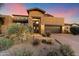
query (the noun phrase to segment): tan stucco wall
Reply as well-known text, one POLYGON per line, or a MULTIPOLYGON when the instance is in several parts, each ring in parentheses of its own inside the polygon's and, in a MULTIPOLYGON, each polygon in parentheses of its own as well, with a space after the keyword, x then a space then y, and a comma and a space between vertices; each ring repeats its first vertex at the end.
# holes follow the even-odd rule
POLYGON ((45 25, 41 24, 41 33, 44 33, 45 31, 45 25))
POLYGON ((43 25, 44 24, 55 25, 64 25, 64 18, 51 17, 43 17, 41 21, 43 25))
POLYGON ((55 17, 54 22, 54 24, 61 25, 63 26, 64 24, 64 18, 61 18, 55 17))
POLYGON ((29 16, 35 16, 42 17, 43 15, 44 14, 39 11, 30 11, 29 14, 29 16))

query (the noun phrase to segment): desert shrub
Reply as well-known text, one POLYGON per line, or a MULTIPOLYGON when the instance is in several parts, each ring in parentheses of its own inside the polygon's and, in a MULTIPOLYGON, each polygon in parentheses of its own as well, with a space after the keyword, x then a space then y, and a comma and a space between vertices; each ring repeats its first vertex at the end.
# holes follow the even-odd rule
POLYGON ((51 52, 50 50, 47 54, 47 56, 62 56, 62 55, 59 50, 60 49, 54 48, 53 48, 51 52))
MULTIPOLYGON (((7 30, 7 34, 9 35, 9 38, 12 39, 11 37, 13 36, 11 35, 16 35, 17 38, 18 36, 18 40, 21 40, 22 39, 22 35, 25 31, 25 28, 22 24, 18 23, 13 23, 13 24, 9 26, 7 30)), ((14 39, 13 38, 13 40, 14 40, 14 39)))
POLYGON ((40 44, 40 40, 38 39, 34 39, 32 43, 35 47, 36 46, 40 44))
POLYGON ((0 49, 1 51, 7 49, 13 45, 13 41, 9 39, 5 38, 0 38, 0 49))
POLYGON ((42 33, 42 35, 43 37, 47 37, 45 33, 42 33))
POLYGON ((32 56, 33 53, 30 51, 22 50, 20 51, 16 51, 14 55, 17 56, 32 56))
POLYGON ((44 39, 43 38, 42 43, 46 43, 46 40, 44 39))
POLYGON ((31 33, 32 33, 32 29, 31 26, 26 25, 25 27, 23 24, 17 23, 13 23, 12 25, 8 27, 7 31, 6 31, 10 39, 11 39, 15 40, 16 39, 11 37, 13 36, 14 34, 16 38, 17 36, 17 40, 21 40, 22 43, 23 41, 28 39, 29 38, 31 33))
POLYGON ((47 56, 74 56, 75 55, 74 52, 69 45, 62 45, 58 48, 54 47, 56 48, 54 48, 49 52, 48 52, 47 56))
POLYGON ((46 32, 47 37, 50 37, 51 33, 50 32, 46 32))
POLYGON ((7 32, 7 33, 11 35, 12 34, 20 34, 25 33, 23 32, 29 33, 33 32, 32 27, 27 25, 25 26, 19 23, 16 23, 12 24, 12 25, 8 27, 7 32))
POLYGON ((19 24, 12 24, 12 25, 8 27, 7 32, 7 33, 11 35, 11 34, 15 34, 19 32, 19 26, 20 28, 19 24))
POLYGON ((29 31, 32 35, 33 31, 33 28, 30 26, 28 24, 26 28, 28 28, 28 33, 29 31))
POLYGON ((41 34, 43 35, 41 36, 46 37, 50 37, 51 33, 50 32, 46 32, 41 34))
POLYGON ((45 42, 48 44, 52 44, 52 42, 50 41, 45 42))
POLYGON ((70 29, 71 33, 75 35, 79 34, 79 27, 75 26, 72 26, 70 29))
POLYGON ((59 47, 60 53, 62 53, 63 56, 73 56, 74 54, 74 52, 69 45, 62 45, 59 47))
POLYGON ((52 44, 52 41, 50 40, 46 40, 44 39, 43 38, 42 43, 47 44, 52 44))

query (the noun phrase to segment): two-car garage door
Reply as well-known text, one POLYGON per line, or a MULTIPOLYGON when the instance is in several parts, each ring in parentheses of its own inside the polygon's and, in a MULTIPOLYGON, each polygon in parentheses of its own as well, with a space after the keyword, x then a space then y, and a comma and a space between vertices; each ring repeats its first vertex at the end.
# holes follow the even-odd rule
POLYGON ((45 25, 45 30, 46 32, 57 33, 61 33, 62 31, 62 26, 54 25, 45 25))

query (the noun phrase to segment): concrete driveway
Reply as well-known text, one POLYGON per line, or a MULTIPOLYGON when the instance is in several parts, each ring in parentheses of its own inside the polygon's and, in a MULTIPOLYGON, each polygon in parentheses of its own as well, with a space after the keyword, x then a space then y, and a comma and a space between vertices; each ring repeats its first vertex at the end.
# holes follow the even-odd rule
POLYGON ((51 37, 60 41, 61 43, 68 44, 71 46, 74 51, 76 56, 79 56, 79 35, 66 34, 52 34, 51 37))

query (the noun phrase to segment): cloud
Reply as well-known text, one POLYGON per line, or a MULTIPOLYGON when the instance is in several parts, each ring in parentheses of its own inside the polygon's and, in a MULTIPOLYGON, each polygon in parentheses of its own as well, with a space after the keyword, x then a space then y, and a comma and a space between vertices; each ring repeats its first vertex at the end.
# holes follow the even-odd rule
POLYGON ((2 6, 2 11, 4 14, 9 14, 12 15, 10 14, 22 15, 27 15, 27 13, 26 9, 22 3, 5 3, 3 7, 2 6), (5 12, 6 13, 4 13, 4 12, 5 12))
POLYGON ((78 14, 79 10, 78 12, 79 9, 77 8, 67 8, 69 9, 62 7, 55 7, 51 9, 48 10, 52 10, 50 13, 55 16, 60 17, 70 17, 75 15, 78 14))
MULTIPOLYGON (((49 13, 56 17, 64 17, 66 23, 69 23, 74 22, 72 18, 74 18, 75 21, 74 15, 75 16, 77 16, 79 13, 79 8, 74 8, 76 7, 70 8, 66 8, 62 6, 56 6, 58 7, 53 7, 49 8, 49 13)), ((76 19, 75 23, 77 21, 76 19)))

